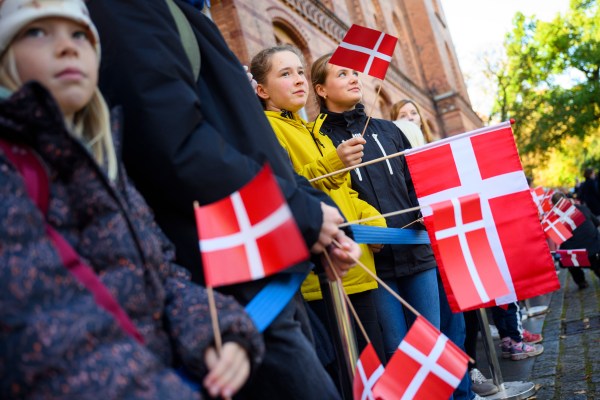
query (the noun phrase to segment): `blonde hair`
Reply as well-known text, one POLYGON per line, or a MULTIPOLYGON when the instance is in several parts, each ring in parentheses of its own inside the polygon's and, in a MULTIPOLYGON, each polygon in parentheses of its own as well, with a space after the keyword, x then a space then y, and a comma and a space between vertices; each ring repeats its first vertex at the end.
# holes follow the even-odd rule
MULTIPOLYGON (((68 130, 76 137, 82 140, 89 149, 98 164, 106 168, 108 176, 112 180, 116 179, 118 172, 118 164, 110 127, 110 117, 107 105, 102 95, 97 87, 96 87, 91 99, 86 106, 75 114, 73 126, 68 130)), ((16 91, 23 85, 18 75, 15 57, 10 46, 0 60, 0 85, 12 91, 16 91)))
POLYGON ((429 125, 428 121, 424 118, 420 108, 418 104, 414 100, 408 99, 403 99, 393 104, 391 111, 391 120, 396 120, 398 117, 401 108, 408 104, 412 104, 416 109, 421 121, 421 130, 425 138, 426 143, 429 143, 433 141, 433 139, 429 125))

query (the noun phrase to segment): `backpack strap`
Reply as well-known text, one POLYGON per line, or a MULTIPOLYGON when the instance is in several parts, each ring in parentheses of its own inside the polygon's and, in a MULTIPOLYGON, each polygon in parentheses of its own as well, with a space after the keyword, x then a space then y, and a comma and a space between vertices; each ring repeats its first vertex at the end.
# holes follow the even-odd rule
MULTIPOLYGON (((92 268, 81 260, 78 254, 64 238, 46 221, 45 228, 47 234, 53 243, 56 250, 60 257, 63 264, 69 271, 86 289, 92 293, 96 304, 103 308, 115 318, 124 331, 140 343, 144 344, 144 339, 127 314, 112 295, 108 288, 102 283, 92 268)), ((49 203, 49 180, 45 169, 38 157, 30 148, 10 143, 0 139, 0 148, 22 176, 25 183, 27 192, 43 215, 47 215, 49 203)))
POLYGON ((197 80, 199 77, 201 62, 201 57, 198 43, 191 26, 189 22, 179 7, 178 7, 173 0, 165 0, 168 7, 175 21, 182 45, 191 65, 194 78, 197 80))

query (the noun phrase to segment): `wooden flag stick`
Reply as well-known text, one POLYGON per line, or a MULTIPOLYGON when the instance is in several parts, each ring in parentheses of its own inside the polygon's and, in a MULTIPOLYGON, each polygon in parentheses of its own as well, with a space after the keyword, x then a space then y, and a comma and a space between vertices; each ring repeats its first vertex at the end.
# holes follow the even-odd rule
POLYGON ((407 224, 400 228, 403 229, 404 229, 411 225, 412 225, 419 222, 423 222, 423 218, 421 218, 423 217, 419 218, 407 224))
POLYGON ((420 316, 420 313, 415 309, 384 282, 374 273, 359 260, 353 256, 347 251, 343 247, 338 241, 334 239, 333 244, 337 247, 346 252, 347 255, 357 264, 369 275, 374 279, 381 285, 404 306, 417 316, 420 316))
MULTIPOLYGON (((416 206, 407 209, 395 211, 379 215, 369 217, 361 219, 340 224, 338 227, 342 228, 351 225, 358 224, 369 221, 379 219, 411 212, 419 210, 423 207, 420 206, 416 206)), ((417 221, 417 220, 409 224, 405 226, 405 227, 417 221)))
MULTIPOLYGON (((217 315, 217 311, 215 302, 214 293, 212 286, 207 286, 206 288, 208 297, 209 309, 214 338, 215 340, 215 349, 218 357, 220 357, 222 350, 222 339, 220 333, 219 324, 217 315)), ((226 400, 231 400, 231 397, 227 396, 223 398, 226 400)))
POLYGON ((340 284, 339 286, 342 293, 348 306, 351 311, 360 330, 366 340, 367 343, 371 343, 366 331, 359 318, 357 313, 352 304, 347 294, 343 289, 343 285, 341 279, 337 273, 335 269, 327 251, 324 251, 324 255, 327 260, 330 267, 336 279, 340 284))
POLYGON ((344 168, 321 176, 310 179, 309 182, 312 182, 327 178, 331 176, 346 172, 356 168, 358 168, 366 166, 386 160, 392 158, 400 156, 405 154, 406 150, 399 152, 395 153, 375 159, 358 164, 353 166, 344 168))
MULTIPOLYGON (((333 244, 340 249, 346 252, 347 255, 369 275, 374 279, 394 297, 404 306, 417 316, 422 315, 415 309, 384 282, 372 272, 364 264, 354 257, 346 250, 342 246, 338 241, 334 239, 333 244)), ((468 360, 472 363, 476 363, 470 356, 468 360)))
MULTIPOLYGON (((206 286, 211 322, 215 344, 215 349, 218 357, 220 357, 222 350, 222 339, 221 337, 218 319, 216 305, 213 288, 212 286, 206 286)), ((194 201, 193 205, 195 209, 199 207, 199 203, 196 201, 194 201)), ((223 398, 226 400, 231 400, 231 396, 227 396, 223 398)))
POLYGON ((381 83, 378 88, 376 95, 372 103, 370 108, 368 117, 362 132, 361 137, 363 138, 371 118, 375 105, 380 93, 381 89, 383 85, 383 81, 381 81, 381 83))

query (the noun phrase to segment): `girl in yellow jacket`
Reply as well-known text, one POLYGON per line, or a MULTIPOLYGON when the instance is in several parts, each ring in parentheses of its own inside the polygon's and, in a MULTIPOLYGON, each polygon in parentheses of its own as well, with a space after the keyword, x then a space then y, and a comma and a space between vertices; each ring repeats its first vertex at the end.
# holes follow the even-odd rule
MULTIPOLYGON (((254 57, 251 64, 251 71, 258 84, 256 90, 266 114, 279 141, 288 154, 296 172, 309 179, 361 163, 364 139, 359 137, 348 140, 336 148, 327 136, 320 134, 321 119, 309 124, 298 115, 298 111, 305 106, 308 96, 308 82, 304 73, 305 69, 302 55, 297 48, 287 45, 265 49, 254 57)), ((383 352, 382 335, 376 310, 373 301, 373 289, 377 289, 377 282, 359 267, 355 267, 343 278, 343 284, 379 356, 383 360, 383 352)), ((313 182, 313 186, 330 195, 348 221, 380 215, 376 209, 358 197, 358 193, 350 187, 350 175, 346 172, 313 182)), ((304 297, 318 314, 323 315, 322 297, 317 276, 312 272, 302 286, 302 292, 304 297)), ((361 262, 375 273, 373 251, 380 251, 381 245, 363 245, 361 262)), ((368 222, 369 225, 385 227, 385 219, 379 218, 368 222)), ((356 334, 360 352, 366 343, 361 334, 356 334)))

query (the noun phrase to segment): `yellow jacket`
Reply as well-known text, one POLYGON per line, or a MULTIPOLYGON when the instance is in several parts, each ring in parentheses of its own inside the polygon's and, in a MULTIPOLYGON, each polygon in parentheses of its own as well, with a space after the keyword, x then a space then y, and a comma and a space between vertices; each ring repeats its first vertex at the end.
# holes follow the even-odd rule
MULTIPOLYGON (((318 120, 310 125, 296 114, 285 116, 278 112, 270 111, 264 111, 279 141, 290 157, 294 170, 299 174, 309 179, 345 168, 337 153, 336 148, 327 136, 320 134, 319 129, 324 119, 318 120)), ((350 176, 348 172, 313 182, 313 186, 330 195, 348 221, 352 221, 380 214, 375 208, 358 198, 358 193, 350 187, 350 176)), ((377 288, 377 282, 358 266, 352 269, 343 279, 344 288, 349 295, 377 288)), ((303 284, 301 289, 304 297, 307 301, 322 299, 317 276, 312 271, 303 284)), ((362 254, 360 261, 375 273, 373 254, 369 247, 365 244, 361 244, 362 254)), ((366 224, 376 226, 386 227, 385 219, 381 218, 367 222, 366 224)))

